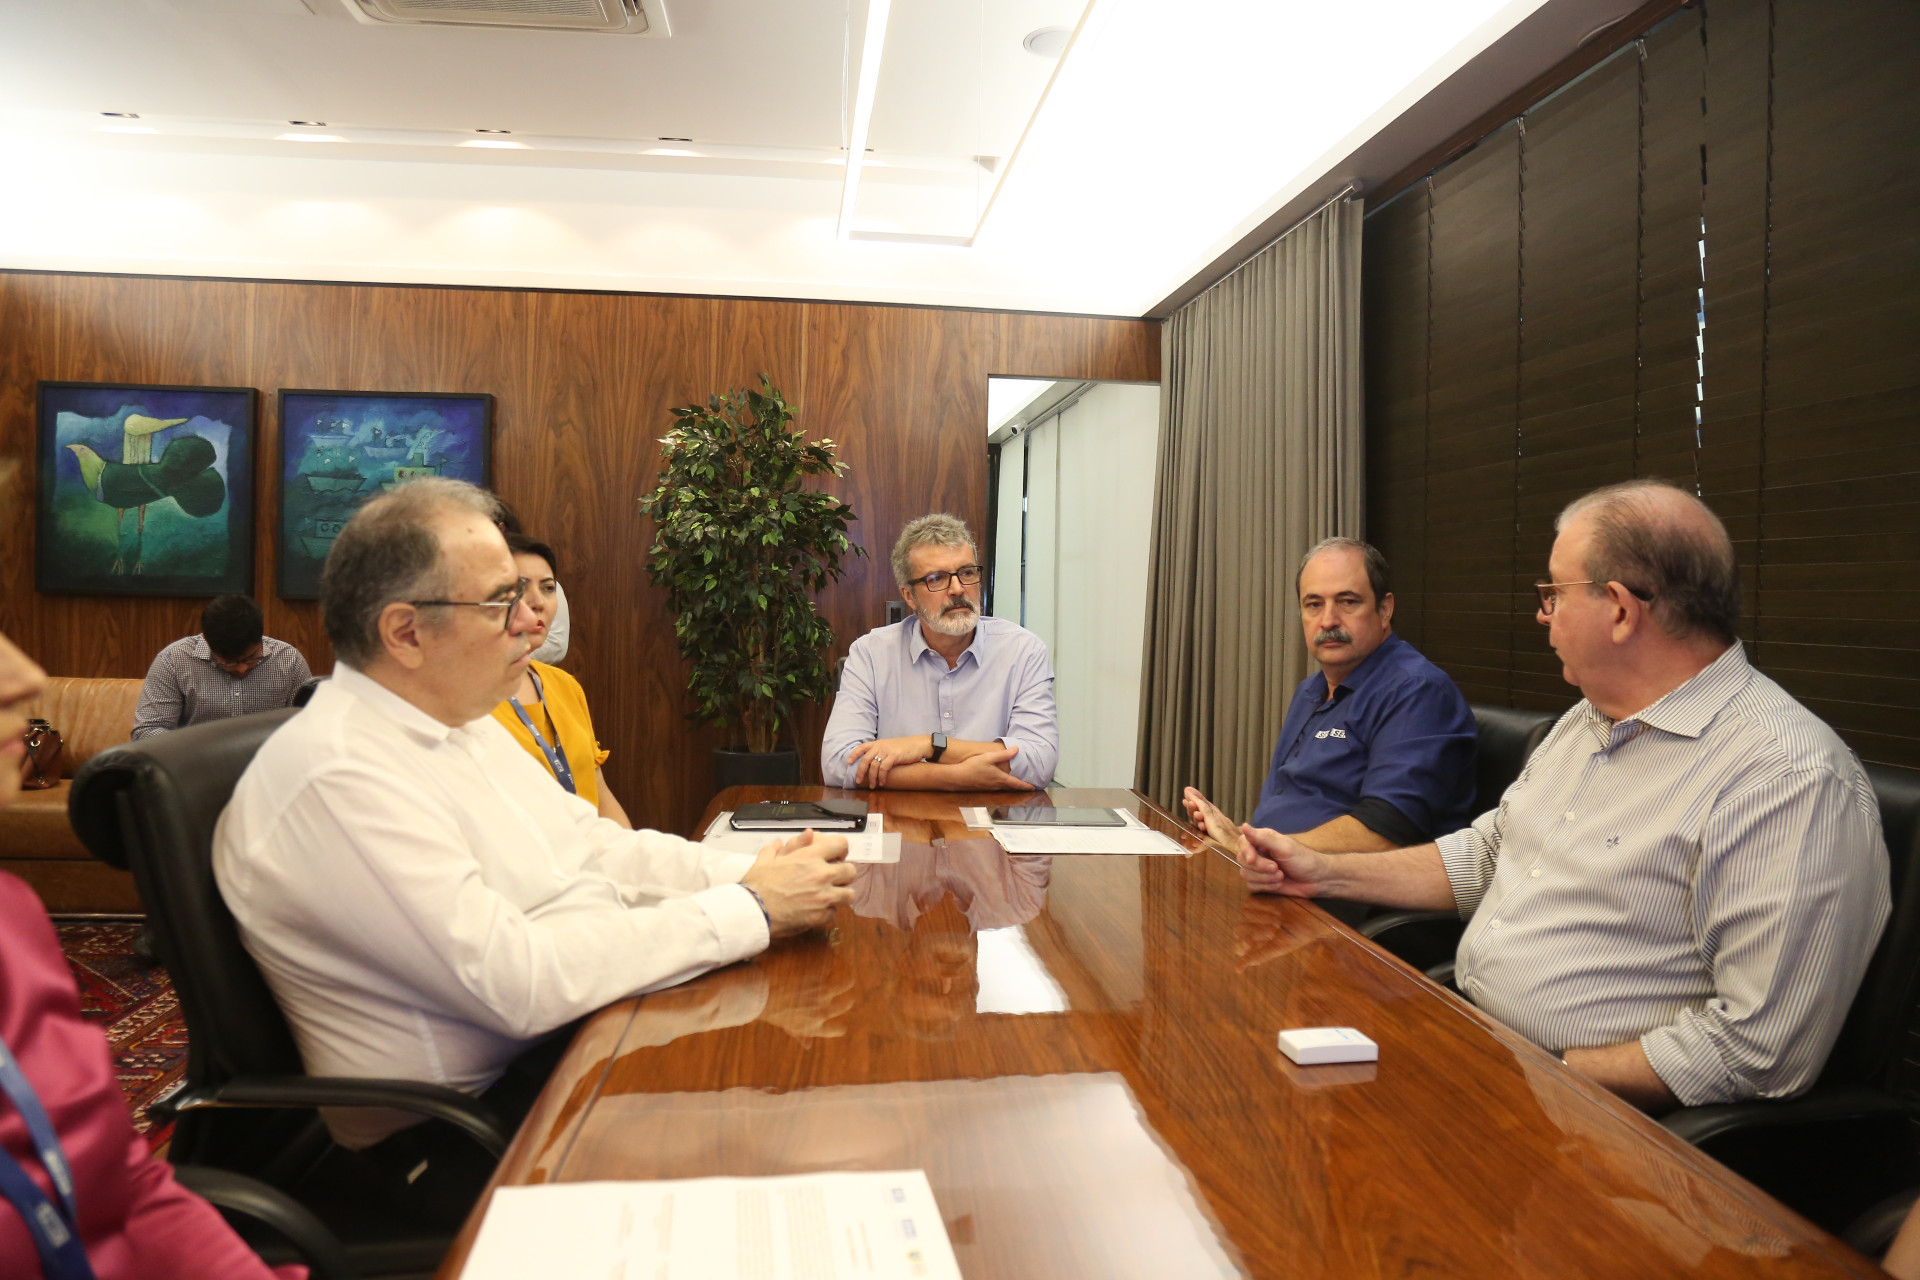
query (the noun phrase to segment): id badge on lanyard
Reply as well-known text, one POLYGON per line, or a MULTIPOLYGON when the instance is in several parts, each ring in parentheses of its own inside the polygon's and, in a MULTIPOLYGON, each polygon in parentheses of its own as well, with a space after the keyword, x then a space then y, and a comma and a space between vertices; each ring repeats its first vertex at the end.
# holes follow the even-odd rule
MULTIPOLYGON (((557 723, 556 728, 556 740, 551 746, 535 725, 518 699, 514 696, 509 701, 521 722, 527 729, 546 759, 555 777, 569 794, 578 794, 572 770, 557 740, 557 723)), ((539 698, 544 705, 544 688, 537 673, 530 672, 539 698)), ((549 711, 550 724, 553 719, 549 711)))
POLYGON ((39 1159, 55 1189, 58 1203, 49 1199, 11 1153, 0 1147, 0 1192, 12 1204, 33 1239, 47 1280, 93 1280, 95 1275, 79 1237, 72 1173, 52 1124, 31 1085, 4 1041, 0 1041, 0 1086, 25 1123, 39 1159))

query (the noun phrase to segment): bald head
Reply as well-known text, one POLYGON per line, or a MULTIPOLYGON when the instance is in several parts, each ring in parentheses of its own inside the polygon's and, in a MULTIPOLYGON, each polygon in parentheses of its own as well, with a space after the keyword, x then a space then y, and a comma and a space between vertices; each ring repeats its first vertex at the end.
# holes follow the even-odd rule
POLYGON ((1733 641, 1739 613, 1739 586, 1732 544, 1721 521, 1698 497, 1666 482, 1647 479, 1598 488, 1569 504, 1556 520, 1557 532, 1581 525, 1590 535, 1584 572, 1594 583, 1618 582, 1653 602, 1652 609, 1663 630, 1675 637, 1702 636, 1725 644, 1733 641))

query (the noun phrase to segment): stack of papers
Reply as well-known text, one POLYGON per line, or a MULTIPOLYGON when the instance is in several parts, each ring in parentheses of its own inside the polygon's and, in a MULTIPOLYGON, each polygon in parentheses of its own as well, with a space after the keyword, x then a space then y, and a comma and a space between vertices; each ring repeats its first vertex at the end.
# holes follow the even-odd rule
MULTIPOLYGON (((865 831, 821 833, 844 835, 849 844, 848 862, 856 863, 897 863, 900 857, 901 833, 885 833, 883 815, 875 812, 868 814, 865 831)), ((735 831, 730 826, 732 811, 722 811, 710 826, 701 841, 702 845, 728 852, 758 853, 768 842, 785 840, 795 833, 776 831, 735 831)))
POLYGON ((494 1193, 462 1275, 463 1280, 522 1280, 535 1276, 567 1277, 571 1280, 718 1280, 722 1277, 765 1277, 769 1280, 870 1277, 880 1280, 961 1280, 961 1273, 923 1170, 883 1172, 840 1172, 757 1178, 708 1178, 664 1181, 563 1183, 499 1188, 494 1193))

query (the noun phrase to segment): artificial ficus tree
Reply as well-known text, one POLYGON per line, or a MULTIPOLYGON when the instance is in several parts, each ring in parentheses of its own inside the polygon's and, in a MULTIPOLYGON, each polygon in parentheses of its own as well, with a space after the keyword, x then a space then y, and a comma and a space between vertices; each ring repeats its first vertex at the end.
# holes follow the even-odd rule
POLYGON ((832 696, 832 628, 816 609, 814 594, 841 575, 842 557, 866 553, 846 536, 856 513, 836 497, 805 486, 809 478, 843 474, 832 439, 811 440, 792 424, 794 410, 764 374, 760 390, 738 390, 672 411, 677 422, 662 442, 662 467, 656 487, 639 501, 657 528, 647 563, 650 580, 669 594, 680 654, 689 662, 694 721, 736 726, 749 751, 772 752, 799 704, 832 696))

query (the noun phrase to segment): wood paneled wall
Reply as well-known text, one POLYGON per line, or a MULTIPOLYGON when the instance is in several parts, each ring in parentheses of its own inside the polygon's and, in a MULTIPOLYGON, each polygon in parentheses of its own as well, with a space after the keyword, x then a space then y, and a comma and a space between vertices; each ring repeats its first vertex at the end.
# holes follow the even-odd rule
MULTIPOLYGON (((394 392, 489 392, 496 396, 494 483, 532 532, 554 544, 573 611, 569 667, 585 684, 608 760, 607 779, 638 823, 686 831, 712 794, 710 751, 723 735, 686 724, 685 676, 662 595, 647 583, 643 561, 652 532, 636 501, 653 483, 669 409, 769 374, 794 402, 809 433, 835 438, 851 470, 833 488, 860 516, 853 536, 869 550, 821 600, 841 650, 879 621, 893 591, 886 553, 904 521, 927 510, 952 510, 983 536, 987 510, 986 393, 989 375, 1159 380, 1158 322, 864 305, 573 293, 0 273, 0 455, 24 464, 5 514, 0 627, 56 675, 139 677, 161 645, 196 630, 201 600, 83 598, 39 595, 32 587, 32 474, 35 384, 39 379, 255 386, 262 394, 257 461, 257 591, 271 634, 300 646, 318 672, 332 665, 316 605, 275 599, 272 529, 278 506, 276 389, 302 387, 394 392)), ((814 779, 823 707, 796 732, 814 779)))

